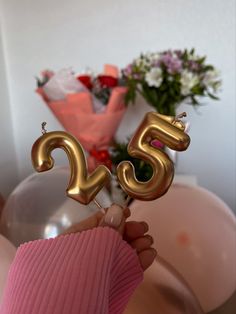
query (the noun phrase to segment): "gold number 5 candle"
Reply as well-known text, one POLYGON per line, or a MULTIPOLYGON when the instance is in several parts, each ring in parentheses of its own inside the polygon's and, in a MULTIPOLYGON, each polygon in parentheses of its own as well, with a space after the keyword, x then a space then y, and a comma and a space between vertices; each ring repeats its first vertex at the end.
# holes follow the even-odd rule
POLYGON ((134 167, 130 161, 124 161, 119 164, 117 168, 117 175, 119 183, 124 191, 131 197, 137 199, 147 201, 153 200, 160 197, 166 193, 173 179, 174 173, 174 166, 168 155, 159 149, 151 146, 151 142, 156 139, 163 143, 171 149, 178 151, 182 151, 186 150, 190 142, 190 138, 184 131, 185 127, 183 123, 175 118, 158 114, 153 112, 147 113, 147 114, 135 133, 128 146, 128 153, 133 157, 141 159, 152 165, 153 173, 151 180, 145 182, 141 182, 136 179, 134 167))

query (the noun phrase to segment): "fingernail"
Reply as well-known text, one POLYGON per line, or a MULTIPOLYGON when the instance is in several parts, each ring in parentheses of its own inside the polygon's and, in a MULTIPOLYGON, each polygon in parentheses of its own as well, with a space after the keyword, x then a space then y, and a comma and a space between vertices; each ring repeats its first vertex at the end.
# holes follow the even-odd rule
POLYGON ((152 245, 154 242, 153 237, 149 235, 146 235, 146 238, 148 238, 152 245))
POLYGON ((147 223, 143 221, 139 223, 143 226, 144 230, 144 233, 148 231, 149 229, 149 227, 147 223))
POLYGON ((157 251, 156 250, 152 248, 152 250, 151 251, 154 258, 157 256, 157 251))
POLYGON ((122 207, 119 206, 115 204, 113 204, 107 211, 104 217, 104 223, 114 228, 117 228, 121 224, 123 216, 123 211, 122 207))

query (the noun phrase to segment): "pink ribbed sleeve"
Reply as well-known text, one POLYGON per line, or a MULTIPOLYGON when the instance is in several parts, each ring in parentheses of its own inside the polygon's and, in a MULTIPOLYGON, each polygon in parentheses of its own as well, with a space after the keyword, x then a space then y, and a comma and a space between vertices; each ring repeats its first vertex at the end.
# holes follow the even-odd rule
POLYGON ((137 286, 142 281, 143 275, 136 253, 121 237, 116 231, 108 227, 100 227, 78 234, 72 234, 58 237, 54 239, 33 241, 20 246, 10 270, 2 304, 0 314, 91 314, 122 313, 131 295, 137 286))

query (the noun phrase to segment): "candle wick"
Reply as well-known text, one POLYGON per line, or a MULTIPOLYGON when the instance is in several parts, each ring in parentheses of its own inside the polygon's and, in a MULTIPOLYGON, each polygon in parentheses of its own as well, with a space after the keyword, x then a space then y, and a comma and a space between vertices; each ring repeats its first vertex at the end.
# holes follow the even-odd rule
POLYGON ((41 131, 43 135, 47 133, 47 129, 46 131, 45 127, 47 123, 48 122, 42 122, 41 125, 41 131))
POLYGON ((185 112, 181 112, 183 113, 178 114, 174 119, 173 123, 180 121, 178 120, 180 119, 187 116, 187 113, 185 112))

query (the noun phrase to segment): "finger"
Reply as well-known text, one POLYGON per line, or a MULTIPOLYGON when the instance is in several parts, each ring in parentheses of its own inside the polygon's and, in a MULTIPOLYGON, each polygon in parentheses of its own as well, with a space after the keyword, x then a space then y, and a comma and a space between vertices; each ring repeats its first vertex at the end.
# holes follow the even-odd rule
POLYGON ((135 239, 143 236, 148 230, 148 226, 146 222, 142 222, 129 221, 125 223, 124 239, 129 242, 135 239))
POLYGON ((137 252, 138 253, 142 251, 150 248, 150 247, 153 243, 153 239, 150 235, 146 235, 144 236, 139 238, 129 243, 137 252))
POLYGON ((122 235, 123 235, 125 223, 125 218, 126 220, 124 213, 124 209, 120 206, 116 204, 112 204, 107 210, 99 225, 102 226, 108 226, 116 230, 122 235))
POLYGON ((131 213, 130 209, 128 207, 124 208, 124 211, 123 211, 125 218, 126 218, 130 217, 131 213))
POLYGON ((73 225, 63 232, 64 236, 66 234, 75 233, 90 229, 97 227, 99 224, 104 215, 104 214, 99 211, 100 212, 97 212, 93 215, 82 221, 78 223, 73 225))
POLYGON ((139 253, 138 254, 139 259, 142 269, 145 270, 152 264, 155 259, 155 258, 157 255, 157 253, 155 249, 151 248, 149 249, 144 250, 139 253))
MULTIPOLYGON (((78 223, 73 225, 67 229, 62 233, 63 235, 67 234, 80 232, 86 230, 94 228, 100 225, 102 218, 103 220, 104 215, 102 212, 98 211, 93 215, 82 221, 78 223)), ((130 210, 129 208, 125 208, 124 210, 124 214, 125 218, 129 217, 130 215, 130 210)), ((108 208, 105 208, 105 213, 107 212, 108 208)), ((123 233, 123 230, 120 230, 120 233, 123 233)))

